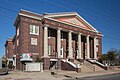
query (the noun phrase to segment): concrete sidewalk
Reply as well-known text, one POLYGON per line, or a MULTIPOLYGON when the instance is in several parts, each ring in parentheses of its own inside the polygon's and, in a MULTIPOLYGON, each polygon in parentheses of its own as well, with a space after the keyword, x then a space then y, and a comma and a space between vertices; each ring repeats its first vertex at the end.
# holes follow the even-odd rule
POLYGON ((51 71, 37 72, 27 72, 17 71, 13 71, 9 72, 9 74, 8 75, 4 75, 0 76, 0 80, 60 80, 72 78, 74 79, 75 78, 85 77, 92 76, 105 75, 112 74, 116 74, 120 73, 120 70, 114 71, 116 70, 111 70, 113 71, 107 71, 93 72, 79 73, 72 71, 55 71, 56 74, 55 75, 51 75, 51 71))

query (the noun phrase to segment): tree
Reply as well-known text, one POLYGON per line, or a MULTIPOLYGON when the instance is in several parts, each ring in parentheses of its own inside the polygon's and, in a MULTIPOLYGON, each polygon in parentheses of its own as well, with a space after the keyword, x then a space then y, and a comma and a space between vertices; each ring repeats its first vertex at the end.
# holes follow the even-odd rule
POLYGON ((117 51, 115 50, 110 50, 107 52, 108 58, 110 61, 115 61, 117 55, 117 51))
MULTIPOLYGON (((106 63, 110 65, 114 65, 118 63, 118 61, 117 56, 118 58, 119 57, 119 62, 120 60, 120 55, 120 54, 119 55, 119 56, 118 57, 118 52, 118 50, 116 49, 110 49, 106 54, 102 54, 102 55, 99 61, 105 64, 106 64, 106 63)), ((120 53, 120 52, 119 50, 119 53, 120 53)))
POLYGON ((100 57, 99 62, 104 63, 102 64, 106 64, 106 63, 108 60, 108 55, 106 54, 102 54, 101 59, 100 57))
POLYGON ((116 59, 117 65, 120 65, 120 50, 118 50, 117 53, 117 58, 116 59))

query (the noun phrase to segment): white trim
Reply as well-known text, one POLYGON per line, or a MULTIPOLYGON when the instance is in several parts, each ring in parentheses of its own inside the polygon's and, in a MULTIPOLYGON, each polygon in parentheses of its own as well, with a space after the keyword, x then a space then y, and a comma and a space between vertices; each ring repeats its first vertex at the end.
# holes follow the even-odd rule
POLYGON ((67 62, 68 63, 75 68, 81 68, 79 64, 77 64, 77 65, 72 62, 67 60, 66 58, 66 60, 62 59, 60 59, 64 62, 67 62))
POLYGON ((40 20, 43 20, 40 18, 28 15, 21 13, 19 13, 19 15, 32 18, 40 20))
POLYGON ((58 17, 67 16, 71 16, 76 14, 74 13, 67 13, 67 11, 64 15, 64 13, 57 13, 59 14, 55 13, 56 14, 52 13, 54 14, 48 14, 44 15, 44 18, 54 17, 58 17))
POLYGON ((23 11, 28 12, 39 16, 43 16, 39 14, 31 11, 27 11, 27 10, 22 9, 19 11, 23 11))
POLYGON ((88 24, 88 27, 89 25, 92 29, 96 30, 94 31, 98 33, 98 31, 90 24, 83 18, 77 13, 75 14, 80 18, 86 23, 88 24))
POLYGON ((20 61, 33 61, 33 59, 20 59, 20 61))
MULTIPOLYGON (((68 16, 72 16, 73 15, 78 16, 78 18, 82 19, 84 22, 96 32, 98 33, 98 31, 90 24, 83 18, 77 13, 75 12, 67 12, 69 13, 65 12, 67 13, 63 12, 65 13, 50 13, 52 14, 48 13, 48 15, 44 15, 44 18, 46 18, 57 21, 61 22, 63 21, 56 20, 49 17, 57 17, 68 16)), ((65 23, 66 23, 66 22, 62 22, 65 23)), ((91 29, 90 31, 92 31, 91 29)), ((69 24, 69 25, 70 25, 71 24, 69 24)), ((87 30, 87 29, 86 28, 86 30, 87 30)), ((68 23, 67 23, 67 24, 68 24, 68 23)))
POLYGON ((92 30, 91 30, 79 27, 75 27, 77 26, 73 24, 70 24, 66 22, 61 21, 50 18, 45 18, 48 19, 58 22, 70 25, 71 26, 75 26, 73 27, 79 28, 85 30, 92 31, 93 32, 97 32, 92 30))
POLYGON ((56 59, 50 59, 50 61, 59 61, 56 59))

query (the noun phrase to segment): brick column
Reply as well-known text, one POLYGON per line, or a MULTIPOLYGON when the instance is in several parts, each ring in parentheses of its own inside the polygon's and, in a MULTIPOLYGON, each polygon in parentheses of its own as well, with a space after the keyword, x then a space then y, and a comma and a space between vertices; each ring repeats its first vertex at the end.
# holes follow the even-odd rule
POLYGON ((94 37, 94 59, 97 59, 97 55, 96 48, 96 37, 94 37))
POLYGON ((72 59, 73 58, 72 45, 72 31, 69 31, 68 34, 68 46, 69 54, 68 58, 72 59))
POLYGON ((78 59, 81 59, 82 58, 81 53, 81 33, 79 33, 78 36, 78 59))
POLYGON ((60 27, 57 31, 57 48, 58 58, 61 58, 60 52, 61 48, 61 32, 60 27))
POLYGON ((86 38, 87 42, 87 52, 86 50, 87 54, 87 59, 90 59, 90 51, 89 40, 89 35, 87 35, 87 40, 86 38))

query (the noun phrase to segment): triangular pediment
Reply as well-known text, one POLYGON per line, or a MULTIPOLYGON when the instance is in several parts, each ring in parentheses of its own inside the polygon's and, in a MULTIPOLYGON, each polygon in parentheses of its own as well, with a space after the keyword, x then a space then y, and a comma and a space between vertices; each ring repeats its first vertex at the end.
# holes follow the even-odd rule
POLYGON ((81 21, 75 17, 65 17, 63 18, 56 18, 56 20, 59 20, 67 23, 75 26, 78 27, 89 30, 93 30, 91 28, 87 26, 81 21))
POLYGON ((60 13, 62 14, 58 13, 60 14, 49 14, 48 13, 47 18, 57 21, 65 23, 70 25, 84 29, 97 32, 97 30, 85 20, 79 15, 76 13, 67 13, 69 14, 65 13, 60 13))

